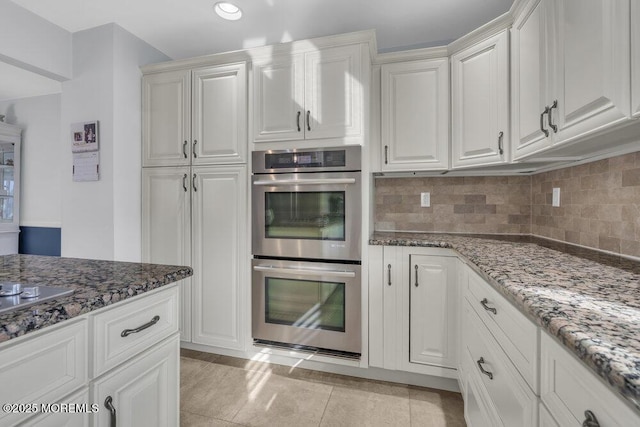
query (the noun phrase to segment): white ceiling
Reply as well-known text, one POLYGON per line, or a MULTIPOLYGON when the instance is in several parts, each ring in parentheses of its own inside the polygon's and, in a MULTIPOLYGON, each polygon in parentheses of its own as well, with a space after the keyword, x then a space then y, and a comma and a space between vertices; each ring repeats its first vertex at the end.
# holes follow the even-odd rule
POLYGON ((82 30, 113 22, 147 42, 173 59, 179 59, 288 41, 369 29, 375 29, 379 52, 446 44, 500 15, 508 10, 514 0, 231 0, 243 10, 244 16, 240 21, 224 21, 213 12, 214 0, 11 0, 17 4, 71 32, 82 30))

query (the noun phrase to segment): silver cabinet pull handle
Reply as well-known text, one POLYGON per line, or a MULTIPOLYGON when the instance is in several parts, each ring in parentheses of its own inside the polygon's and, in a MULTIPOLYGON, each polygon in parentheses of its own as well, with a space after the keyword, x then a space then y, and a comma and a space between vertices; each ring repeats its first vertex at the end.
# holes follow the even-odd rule
POLYGON ((113 404, 113 400, 111 396, 107 396, 107 397, 104 402, 104 407, 110 411, 110 427, 116 427, 117 420, 116 419, 116 410, 114 405, 113 404))
POLYGON ((186 184, 188 175, 186 174, 183 175, 183 181, 182 179, 183 183, 182 181, 184 191, 187 192, 188 190, 186 184))
POLYGON ((300 122, 301 111, 298 111, 297 114, 296 122, 297 124, 297 131, 299 132, 301 131, 300 122))
POLYGON ((389 149, 388 145, 385 145, 385 154, 384 152, 385 161, 384 159, 385 164, 388 164, 388 147, 389 149))
POLYGON ((549 107, 548 116, 548 121, 549 127, 555 132, 553 133, 557 133, 558 129, 557 125, 553 124, 552 119, 552 111, 555 107, 557 110, 558 105, 558 101, 554 99, 554 101, 550 108, 549 107))
POLYGON ((154 325, 160 320, 160 316, 156 315, 148 322, 136 328, 132 329, 124 329, 121 333, 121 337, 126 337, 131 334, 140 332, 154 325))
POLYGON ((196 185, 196 179, 197 175, 193 173, 192 182, 193 191, 197 192, 198 191, 196 185))
POLYGON ((501 131, 498 136, 498 142, 499 154, 502 155, 503 155, 504 152, 503 147, 503 139, 504 133, 501 131))
POLYGON ((547 106, 540 116, 540 127, 541 131, 545 134, 545 138, 549 136, 549 132, 546 128, 545 130, 543 120, 544 115, 549 113, 549 107, 547 106))
POLYGON ((307 130, 307 131, 311 131, 310 122, 310 110, 307 110, 306 116, 307 130))
POLYGON ((187 147, 188 142, 186 139, 183 143, 183 153, 185 160, 188 156, 187 151, 185 150, 187 150, 186 146, 187 147))
POLYGON ((196 140, 195 139, 192 147, 192 154, 194 158, 197 158, 196 146, 198 141, 196 140))
POLYGON ((477 360, 477 365, 482 373, 488 376, 490 379, 491 380, 493 379, 493 375, 492 372, 488 371, 485 370, 482 365, 482 364, 486 362, 484 360, 482 356, 481 358, 477 360))
POLYGON ((497 315, 497 309, 492 307, 487 306, 488 301, 487 298, 484 298, 484 299, 480 301, 480 303, 486 311, 490 311, 491 312, 495 315, 497 315))
POLYGON ((387 269, 388 267, 388 286, 390 286, 392 285, 391 276, 391 268, 392 268, 391 264, 388 264, 387 269))
POLYGON ((418 266, 417 263, 414 267, 415 273, 415 281, 414 286, 417 287, 419 286, 418 279, 418 266))
POLYGON ((584 414, 585 415, 585 419, 582 424, 583 427, 599 427, 600 425, 595 415, 594 415, 592 411, 588 410, 586 410, 584 414))

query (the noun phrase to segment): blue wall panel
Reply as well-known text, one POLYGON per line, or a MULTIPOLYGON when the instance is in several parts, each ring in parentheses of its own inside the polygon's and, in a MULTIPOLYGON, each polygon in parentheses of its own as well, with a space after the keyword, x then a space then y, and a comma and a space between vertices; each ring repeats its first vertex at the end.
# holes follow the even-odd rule
POLYGON ((19 254, 25 254, 59 256, 61 255, 61 228, 37 227, 32 227, 20 226, 21 231, 19 235, 19 254))

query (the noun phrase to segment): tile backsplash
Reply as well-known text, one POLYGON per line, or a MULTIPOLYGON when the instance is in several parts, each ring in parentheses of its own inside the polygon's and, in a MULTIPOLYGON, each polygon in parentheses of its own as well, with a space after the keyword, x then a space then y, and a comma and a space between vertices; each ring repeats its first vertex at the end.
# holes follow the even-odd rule
POLYGON ((520 177, 431 177, 409 178, 376 178, 375 183, 375 230, 440 232, 495 233, 504 233, 527 234, 531 232, 531 176, 520 177), (425 208, 420 206, 420 192, 431 192, 431 207, 425 208))
POLYGON ((640 258, 640 152, 537 174, 533 176, 376 178, 375 183, 375 230, 380 231, 408 231, 531 234, 640 258), (431 192, 431 208, 420 207, 420 192, 431 192), (552 191, 554 187, 560 188, 560 207, 552 207, 552 191))
POLYGON ((635 257, 640 257, 640 152, 638 152, 581 165, 538 174, 532 176, 532 234, 635 257), (560 207, 551 207, 553 187, 560 188, 560 207))

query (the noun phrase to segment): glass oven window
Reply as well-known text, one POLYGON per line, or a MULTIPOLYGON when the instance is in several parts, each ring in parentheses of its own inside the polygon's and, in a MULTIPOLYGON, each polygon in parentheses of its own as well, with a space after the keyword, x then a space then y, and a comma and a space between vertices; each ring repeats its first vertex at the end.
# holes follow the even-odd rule
POLYGON ((345 284, 341 283, 266 277, 265 282, 265 323, 287 325, 304 328, 345 332, 345 284))
POLYGON ((265 197, 265 238, 329 240, 345 241, 345 191, 318 191, 316 192, 266 192, 265 197))

